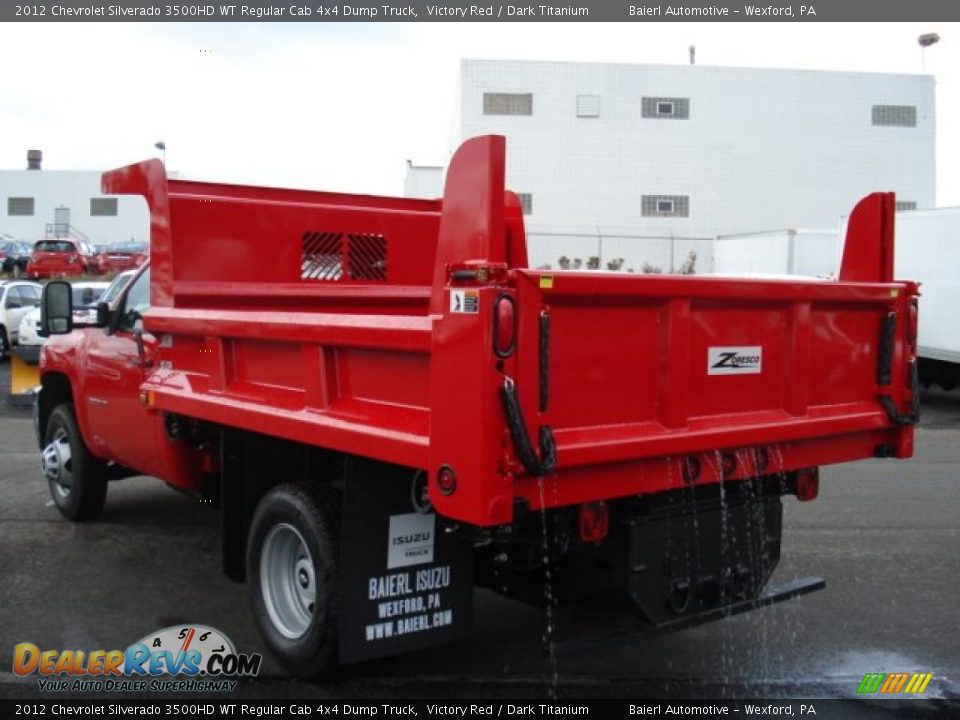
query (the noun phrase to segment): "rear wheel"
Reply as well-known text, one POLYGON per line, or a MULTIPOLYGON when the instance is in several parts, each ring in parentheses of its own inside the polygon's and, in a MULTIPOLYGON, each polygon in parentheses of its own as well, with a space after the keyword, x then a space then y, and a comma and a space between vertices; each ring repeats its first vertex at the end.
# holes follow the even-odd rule
POLYGON ((303 677, 315 676, 331 668, 336 662, 339 578, 339 541, 341 502, 339 490, 327 485, 295 483, 277 486, 267 493, 257 507, 250 530, 247 553, 247 581, 255 616, 264 639, 280 664, 291 674, 303 677))
POLYGON ((45 445, 42 455, 43 468, 54 503, 62 515, 73 521, 94 520, 102 510, 105 500, 107 484, 106 469, 103 462, 89 453, 80 434, 71 404, 61 404, 52 411, 45 430, 45 445))
POLYGON ((0 326, 0 359, 5 359, 9 351, 10 347, 6 330, 3 326, 0 326))

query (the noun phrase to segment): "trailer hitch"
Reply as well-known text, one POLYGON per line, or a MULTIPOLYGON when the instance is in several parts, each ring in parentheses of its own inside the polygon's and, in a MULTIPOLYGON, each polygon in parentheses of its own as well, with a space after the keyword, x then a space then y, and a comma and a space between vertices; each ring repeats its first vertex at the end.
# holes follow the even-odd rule
POLYGON ((514 380, 509 377, 504 377, 504 382, 501 388, 501 395, 508 426, 517 456, 527 473, 538 478, 551 473, 556 465, 556 446, 552 432, 547 425, 540 426, 538 434, 540 457, 538 458, 532 444, 520 406, 514 380))

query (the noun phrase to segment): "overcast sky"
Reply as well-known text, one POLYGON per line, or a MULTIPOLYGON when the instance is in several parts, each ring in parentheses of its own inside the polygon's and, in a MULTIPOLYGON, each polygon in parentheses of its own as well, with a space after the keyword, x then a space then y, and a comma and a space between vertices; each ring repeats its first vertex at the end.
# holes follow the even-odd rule
POLYGON ((699 65, 714 65, 906 73, 922 72, 918 34, 937 31, 942 42, 926 51, 926 72, 936 76, 938 206, 960 204, 960 23, 662 23, 628 23, 212 24, 0 24, 0 169, 23 169, 27 148, 43 149, 46 169, 106 169, 157 155, 154 142, 166 141, 168 167, 190 178, 380 194, 401 194, 406 158, 418 164, 443 164, 453 135, 459 60, 465 57, 671 64, 687 64, 689 44, 696 44, 699 65))

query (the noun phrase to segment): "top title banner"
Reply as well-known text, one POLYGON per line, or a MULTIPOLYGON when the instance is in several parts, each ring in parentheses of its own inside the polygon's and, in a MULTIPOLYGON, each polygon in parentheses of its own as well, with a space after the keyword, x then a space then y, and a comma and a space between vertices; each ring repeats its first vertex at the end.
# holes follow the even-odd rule
POLYGON ((1 21, 56 22, 150 21, 165 22, 476 22, 613 21, 636 22, 683 21, 795 22, 856 21, 884 22, 960 20, 960 2, 952 0, 806 0, 802 3, 755 4, 729 1, 647 2, 640 0, 574 0, 560 3, 448 2, 401 1, 349 3, 324 2, 320 0, 250 0, 240 3, 152 2, 148 0, 64 0, 60 2, 2 3, 0 17, 1 21))

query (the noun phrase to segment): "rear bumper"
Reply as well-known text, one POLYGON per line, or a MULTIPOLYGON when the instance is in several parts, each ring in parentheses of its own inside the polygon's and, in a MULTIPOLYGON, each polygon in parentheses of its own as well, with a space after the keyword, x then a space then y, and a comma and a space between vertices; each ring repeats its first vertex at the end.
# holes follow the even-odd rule
POLYGON ((78 268, 66 268, 62 267, 54 268, 28 268, 25 274, 27 277, 37 279, 51 278, 80 275, 82 271, 78 268))

